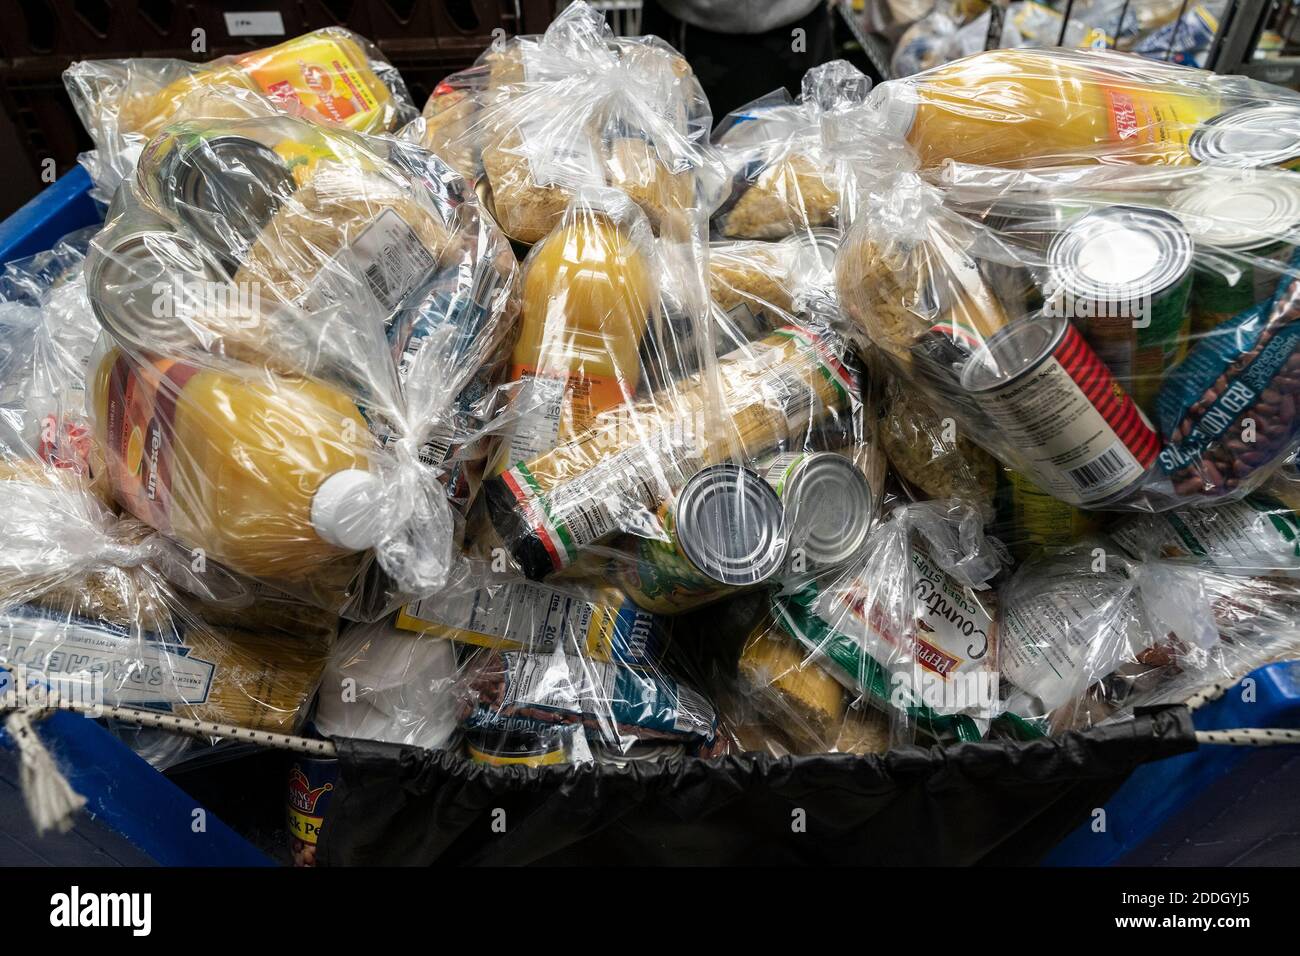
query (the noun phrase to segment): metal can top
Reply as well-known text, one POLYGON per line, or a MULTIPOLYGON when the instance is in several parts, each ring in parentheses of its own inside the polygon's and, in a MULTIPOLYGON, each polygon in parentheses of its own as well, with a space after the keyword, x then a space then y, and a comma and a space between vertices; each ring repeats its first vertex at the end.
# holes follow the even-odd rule
POLYGON ((755 472, 734 464, 726 463, 703 468, 689 480, 678 497, 674 514, 675 531, 678 543, 688 559, 704 574, 723 585, 738 586, 757 584, 773 576, 782 566, 786 550, 784 507, 776 492, 755 472))
POLYGON ((1291 174, 1280 173, 1263 179, 1246 182, 1234 182, 1230 188, 1210 184, 1181 190, 1170 199, 1170 206, 1183 221, 1195 241, 1221 249, 1244 250, 1265 246, 1294 235, 1300 223, 1300 187, 1292 179, 1291 174))
POLYGON ((591 747, 593 756, 598 763, 616 766, 625 766, 635 763, 653 764, 685 755, 685 745, 675 742, 638 742, 633 744, 625 751, 601 740, 591 747))
POLYGON ((808 563, 821 567, 833 566, 849 561, 861 551, 870 528, 874 502, 871 488, 866 478, 850 459, 832 452, 814 452, 798 458, 778 475, 772 477, 785 505, 791 549, 801 549, 808 563))
POLYGON ((173 231, 168 225, 149 218, 131 219, 121 218, 96 238, 84 263, 88 296, 99 323, 123 341, 154 352, 192 343, 193 331, 171 310, 160 310, 157 287, 160 283, 172 288, 174 283, 210 283, 214 286, 228 286, 228 275, 209 253, 190 239, 173 231))
POLYGON ((1190 155, 1198 162, 1213 165, 1253 168, 1288 164, 1300 157, 1300 106, 1277 103, 1244 106, 1224 112, 1198 127, 1189 138, 1188 147, 1190 155))
POLYGON ((171 194, 169 198, 177 215, 207 243, 218 250, 250 245, 286 198, 297 188, 289 165, 270 147, 250 137, 227 133, 198 139, 179 148, 167 172, 171 194))
POLYGON ((1055 238, 1047 252, 1054 290, 1091 298, 1114 299, 1154 295, 1175 284, 1185 276, 1192 263, 1193 245, 1189 233, 1177 217, 1163 210, 1139 206, 1117 205, 1090 213, 1076 220, 1055 238))
POLYGON ((1065 318, 1029 317, 1011 323, 993 335, 973 354, 962 369, 961 386, 968 391, 976 393, 987 391, 1009 383, 1038 364, 1059 342, 1068 324, 1065 318))

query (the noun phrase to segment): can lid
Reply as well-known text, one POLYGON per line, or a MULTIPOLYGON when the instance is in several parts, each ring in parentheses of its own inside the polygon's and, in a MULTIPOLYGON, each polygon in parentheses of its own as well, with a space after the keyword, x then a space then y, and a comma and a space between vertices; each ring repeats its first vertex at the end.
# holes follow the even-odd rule
POLYGON ((1290 174, 1281 173, 1263 179, 1232 183, 1230 188, 1226 185, 1210 184, 1181 190, 1171 198, 1170 205, 1183 221, 1195 241, 1223 249, 1247 249, 1269 244, 1294 234, 1300 223, 1300 186, 1294 183, 1290 174))
POLYGON ((831 452, 817 452, 805 456, 796 462, 786 477, 782 496, 789 525, 790 549, 800 549, 810 565, 826 567, 846 562, 858 554, 864 545, 870 527, 874 502, 871 488, 866 478, 848 457, 831 452))
POLYGON ((226 134, 199 140, 179 154, 172 174, 176 214, 207 243, 217 249, 238 252, 252 243, 283 202, 296 188, 296 183, 287 163, 265 144, 245 136, 226 134))
POLYGON ((1300 157, 1300 107, 1286 104, 1259 104, 1245 106, 1226 111, 1203 124, 1192 133, 1188 143, 1189 153, 1199 162, 1212 165, 1253 168, 1285 164, 1300 157))
POLYGON ((688 559, 703 573, 723 585, 738 586, 757 584, 773 576, 782 566, 786 550, 784 508, 777 493, 755 472, 734 464, 725 463, 707 467, 696 473, 683 488, 678 497, 674 517, 675 531, 678 543, 688 559))
POLYGON ((351 551, 362 551, 376 546, 387 531, 383 508, 379 507, 385 495, 384 483, 370 472, 358 469, 346 469, 329 476, 321 485, 313 497, 311 507, 311 524, 321 539, 332 545, 351 551))
POLYGON ((1139 206, 1117 205, 1092 212, 1076 220, 1057 236, 1049 248, 1048 258, 1053 284, 1058 291, 1066 290, 1077 295, 1106 298, 1135 297, 1157 293, 1178 282, 1191 266, 1193 251, 1192 238, 1177 217, 1163 210, 1139 206))
POLYGON ((1068 320, 1058 317, 1040 317, 1034 316, 1014 321, 998 331, 973 353, 962 369, 960 383, 966 391, 977 392, 992 389, 1011 381, 1046 355, 1064 332, 1068 320))

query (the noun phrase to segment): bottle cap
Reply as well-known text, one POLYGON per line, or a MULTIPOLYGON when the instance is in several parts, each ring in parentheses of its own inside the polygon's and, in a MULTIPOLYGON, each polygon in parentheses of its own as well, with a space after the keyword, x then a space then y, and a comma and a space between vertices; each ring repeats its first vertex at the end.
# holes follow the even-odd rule
POLYGON ((350 551, 360 551, 376 546, 387 531, 381 504, 384 492, 383 484, 379 478, 366 471, 358 469, 346 469, 329 476, 322 484, 312 500, 311 522, 318 535, 328 543, 350 551))

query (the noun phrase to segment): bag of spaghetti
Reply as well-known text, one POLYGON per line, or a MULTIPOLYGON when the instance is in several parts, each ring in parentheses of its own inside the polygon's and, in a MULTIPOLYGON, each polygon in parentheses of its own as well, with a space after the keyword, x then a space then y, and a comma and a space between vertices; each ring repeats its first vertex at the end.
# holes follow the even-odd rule
POLYGON ((1297 174, 1281 171, 1201 169, 1158 171, 1135 167, 1008 171, 953 165, 943 171, 941 190, 910 176, 892 179, 870 195, 838 258, 839 291, 847 309, 899 371, 939 406, 951 408, 958 428, 1043 493, 1083 510, 1155 510, 1239 499, 1257 488, 1295 447, 1294 387, 1296 356, 1294 218, 1276 213, 1276 199, 1297 191, 1297 174))
POLYGON ((1297 154, 1297 139, 1288 123, 1300 101, 1295 92, 1242 77, 1222 75, 1111 50, 1029 49, 988 49, 910 76, 883 82, 873 90, 868 104, 918 153, 922 168, 938 168, 949 160, 986 166, 1035 168, 1089 164, 1190 166, 1203 165, 1260 168, 1292 164, 1297 154))
POLYGON ((280 115, 218 123, 202 120, 167 127, 148 144, 132 177, 120 189, 86 262, 88 292, 107 338, 91 366, 92 412, 113 497, 127 512, 213 563, 352 616, 371 618, 440 586, 493 439, 479 432, 515 329, 514 260, 507 243, 459 175, 418 148, 280 115))
POLYGON ((719 189, 723 174, 707 143, 711 117, 703 92, 684 59, 657 38, 615 38, 602 15, 582 2, 568 6, 542 35, 496 40, 469 75, 457 74, 437 88, 422 120, 405 133, 445 158, 463 174, 482 179, 483 196, 509 237, 527 245, 542 239, 558 224, 576 188, 607 185, 624 191, 643 208, 655 232, 679 238, 694 231, 694 219, 706 217, 712 194, 719 189))
POLYGON ((255 51, 198 64, 182 60, 149 58, 76 61, 64 73, 64 82, 77 113, 99 152, 87 161, 94 181, 110 191, 129 174, 143 146, 166 126, 185 117, 231 118, 246 115, 240 101, 249 97, 270 101, 281 111, 318 122, 366 133, 389 133, 416 117, 416 108, 398 72, 369 41, 345 29, 331 26, 255 51))
POLYGON ((780 722, 782 712, 806 741, 831 747, 847 719, 858 720, 868 707, 886 715, 891 743, 910 743, 918 739, 977 740, 985 736, 998 710, 998 635, 993 623, 996 610, 989 584, 1006 560, 998 544, 984 536, 980 514, 967 503, 955 499, 896 506, 873 530, 855 561, 839 569, 791 583, 772 599, 770 617, 754 631, 741 654, 738 670, 741 679, 780 722), (832 693, 828 675, 846 694, 839 699, 832 693))

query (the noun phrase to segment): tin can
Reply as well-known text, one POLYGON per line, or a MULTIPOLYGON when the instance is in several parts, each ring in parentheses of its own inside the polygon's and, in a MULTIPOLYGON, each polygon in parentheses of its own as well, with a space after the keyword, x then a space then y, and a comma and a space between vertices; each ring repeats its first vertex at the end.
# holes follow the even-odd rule
POLYGON ((150 202, 162 213, 170 215, 233 266, 243 259, 249 247, 280 206, 297 188, 291 166, 275 149, 251 137, 234 132, 183 125, 152 141, 141 156, 137 179, 150 202))
POLYGON ((1259 168, 1274 167, 1293 170, 1300 167, 1300 107, 1286 102, 1243 106, 1228 110, 1200 125, 1189 137, 1188 148, 1191 157, 1200 164, 1243 168, 1259 168))
POLYGON ((1144 411, 1150 413, 1167 371, 1186 355, 1190 322, 1187 306, 1192 286, 1193 243, 1190 234, 1177 217, 1162 210, 1133 206, 1113 206, 1082 216, 1057 236, 1048 250, 1049 290, 1045 310, 1075 321, 1094 350, 1144 411))
POLYGON ((289 774, 287 793, 287 823, 294 866, 315 867, 317 846, 332 794, 336 787, 339 774, 339 762, 336 758, 299 755, 294 758, 289 774))
POLYGON ((1003 498, 1002 523, 992 532, 1010 548, 1015 557, 1022 560, 1040 548, 1058 548, 1071 544, 1085 535, 1099 530, 1100 523, 1097 517, 1044 492, 1029 478, 1015 471, 1006 471, 1006 485, 1003 498))
POLYGON ((490 766, 526 766, 535 767, 567 763, 568 736, 558 729, 551 733, 510 730, 475 729, 465 731, 466 754, 473 762, 490 766))
POLYGON ((783 567, 787 549, 785 511, 778 493, 753 470, 727 463, 702 468, 687 482, 674 503, 661 507, 659 514, 667 540, 634 537, 627 539, 632 551, 631 559, 615 559, 612 570, 618 583, 638 607, 661 614, 674 614, 702 606, 728 594, 733 589, 756 585, 773 577, 783 567))
POLYGON ((992 337, 966 365, 961 384, 978 399, 1006 442, 1014 446, 1030 478, 1051 494, 1071 504, 1089 506, 1121 499, 1140 484, 1159 452, 1159 440, 1150 423, 1069 321, 1061 317, 1019 319, 992 337))
POLYGON ((768 464, 762 474, 784 503, 789 540, 787 551, 801 566, 796 571, 824 569, 846 563, 861 551, 871 526, 875 503, 872 490, 866 478, 849 458, 831 452, 782 453, 768 464))
POLYGON ((633 764, 656 765, 685 755, 686 749, 684 744, 673 742, 661 742, 657 743, 639 742, 633 744, 625 752, 606 742, 598 742, 591 749, 596 763, 618 767, 625 767, 633 764))
POLYGON ((240 309, 237 292, 217 258, 190 238, 175 231, 171 224, 130 199, 126 190, 119 190, 110 211, 110 223, 91 243, 84 264, 87 294, 97 320, 119 341, 149 352, 173 352, 198 344, 198 337, 182 318, 188 303, 210 315, 212 311, 205 299, 215 292, 224 292, 226 308, 240 309))
POLYGON ((1171 198, 1170 206, 1182 218, 1199 250, 1223 254, 1235 275, 1230 276, 1210 261, 1195 268, 1191 304, 1191 327, 1194 334, 1203 335, 1249 308, 1272 300, 1297 250, 1292 240, 1300 223, 1300 189, 1285 173, 1262 180, 1234 183, 1230 189, 1204 186, 1182 190, 1171 198))

